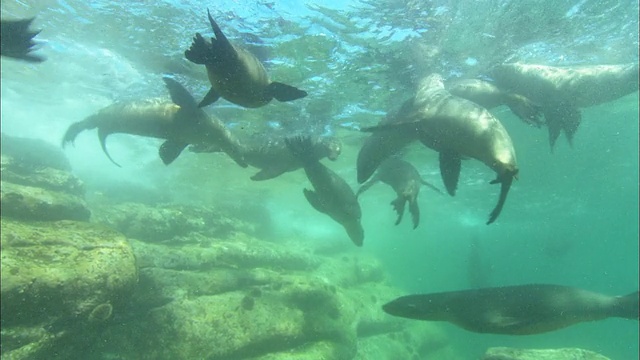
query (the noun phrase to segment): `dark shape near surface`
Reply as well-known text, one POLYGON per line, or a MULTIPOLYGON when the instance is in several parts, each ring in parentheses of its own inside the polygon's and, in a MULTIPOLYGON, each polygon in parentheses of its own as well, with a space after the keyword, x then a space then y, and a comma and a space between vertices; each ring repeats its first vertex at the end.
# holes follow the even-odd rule
MULTIPOLYGON (((253 144, 241 143, 240 151, 243 157, 248 164, 261 170, 250 178, 255 181, 261 181, 275 178, 286 172, 290 172, 303 167, 303 163, 295 156, 291 152, 286 145, 284 139, 278 140, 270 140, 263 143, 253 144)), ((319 161, 325 157, 332 161, 336 160, 341 152, 342 145, 340 140, 335 137, 321 137, 312 142, 312 147, 310 150, 313 158, 319 161)), ((206 152, 219 152, 223 150, 218 146, 209 146, 205 144, 195 145, 190 147, 190 151, 199 153, 206 152)))
POLYGON ((304 189, 304 194, 309 203, 318 211, 326 214, 344 227, 353 243, 362 247, 364 236, 364 232, 360 222, 361 216, 361 210, 356 196, 350 186, 337 174, 319 162, 313 153, 313 143, 309 137, 294 137, 285 139, 286 144, 291 152, 302 162, 307 177, 315 190, 304 189))
POLYGON ((615 65, 606 65, 559 67, 534 64, 511 63, 496 66, 491 73, 500 89, 521 94, 542 107, 548 129, 550 146, 552 151, 560 133, 564 132, 570 146, 581 121, 581 115, 580 108, 593 106, 612 101, 628 94, 638 91, 639 81, 639 67, 638 63, 615 65))
POLYGON ((446 321, 473 332, 515 335, 527 335, 547 332, 570 326, 581 322, 601 320, 611 317, 617 317, 635 320, 639 319, 639 295, 637 291, 625 296, 611 296, 566 286, 542 284, 522 285, 404 296, 383 305, 383 310, 391 315, 419 320, 436 321, 446 321))
POLYGON ((0 20, 0 55, 30 62, 42 62, 46 58, 30 53, 33 51, 36 44, 32 39, 42 30, 34 31, 30 31, 29 27, 34 18, 28 19, 12 20, 4 19, 0 20))
POLYGON ((119 167, 106 150, 106 137, 115 133, 122 133, 162 139, 167 140, 160 146, 159 154, 163 162, 167 165, 174 161, 189 144, 211 144, 219 147, 225 152, 238 164, 243 167, 247 166, 239 149, 239 145, 221 121, 213 117, 209 117, 203 110, 198 108, 195 100, 185 88, 175 80, 168 77, 163 78, 171 96, 171 102, 161 99, 152 99, 134 102, 116 103, 107 107, 79 122, 72 124, 65 133, 62 143, 63 148, 67 143, 73 143, 77 135, 82 131, 97 128, 101 146, 108 158, 119 167))
POLYGON ((244 107, 253 108, 264 106, 274 98, 280 101, 290 101, 305 97, 307 93, 290 85, 271 81, 263 65, 258 58, 246 50, 231 44, 212 17, 208 9, 208 17, 215 36, 209 41, 205 40, 200 33, 196 33, 191 46, 185 53, 185 57, 193 63, 206 66, 208 77, 212 87, 198 106, 202 107, 213 103, 221 97, 233 103, 244 107))
MULTIPOLYGON (((393 150, 402 148, 414 140, 419 140, 426 146, 438 152, 442 179, 449 194, 453 196, 457 188, 462 158, 474 158, 482 162, 496 172, 496 178, 490 184, 501 184, 499 199, 491 213, 487 224, 493 223, 501 212, 511 185, 519 170, 517 164, 514 147, 510 137, 503 125, 487 110, 474 102, 455 96, 445 90, 442 77, 438 74, 433 74, 424 78, 420 81, 416 95, 404 103, 392 121, 373 127, 363 129, 363 131, 380 132, 380 136, 387 136, 392 140, 393 150)), ((377 147, 385 151, 368 150, 364 152, 364 145, 358 159, 358 175, 360 180, 360 156, 364 156, 362 164, 379 162, 379 159, 391 154, 390 147, 377 147)), ((366 174, 372 170, 368 166, 366 174)))
POLYGON ((423 179, 413 165, 403 160, 396 157, 391 157, 384 161, 380 166, 374 176, 361 186, 356 195, 358 196, 379 181, 386 183, 393 188, 398 197, 390 203, 398 215, 395 225, 399 224, 403 217, 405 206, 408 202, 414 230, 419 225, 420 217, 420 212, 417 200, 421 185, 425 185, 437 192, 443 194, 439 189, 423 179))

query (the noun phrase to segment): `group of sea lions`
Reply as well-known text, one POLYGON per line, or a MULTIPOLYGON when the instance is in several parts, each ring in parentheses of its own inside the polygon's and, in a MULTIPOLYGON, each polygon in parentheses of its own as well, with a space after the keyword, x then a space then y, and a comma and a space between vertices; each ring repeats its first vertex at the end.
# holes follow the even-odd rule
MULTIPOLYGON (((504 105, 526 123, 538 127, 547 126, 551 148, 562 131, 571 142, 581 121, 580 108, 607 102, 638 90, 638 64, 604 66, 558 67, 515 63, 495 66, 491 72, 495 82, 472 79, 462 79, 446 82, 440 74, 432 74, 420 79, 415 94, 377 125, 362 129, 371 134, 364 141, 357 158, 357 181, 362 185, 356 194, 344 179, 320 162, 325 157, 335 161, 342 149, 339 139, 328 137, 312 138, 308 136, 289 137, 257 145, 240 142, 220 120, 204 112, 201 107, 214 103, 221 97, 239 106, 254 108, 264 106, 272 100, 291 101, 307 96, 307 92, 286 84, 271 81, 262 63, 247 50, 231 44, 208 11, 208 18, 215 37, 208 40, 196 32, 191 47, 184 52, 187 59, 206 68, 211 88, 199 103, 180 83, 167 75, 163 79, 172 100, 152 99, 114 104, 70 126, 64 135, 62 145, 72 143, 81 131, 97 128, 102 149, 112 162, 119 166, 106 151, 106 139, 109 134, 120 133, 164 139, 159 151, 160 158, 168 166, 188 147, 193 152, 224 152, 241 167, 253 166, 261 170, 250 178, 263 181, 302 167, 313 188, 302 190, 309 203, 317 210, 326 214, 343 226, 354 244, 362 246, 364 238, 358 196, 380 180, 395 189, 398 197, 391 203, 397 213, 396 225, 401 222, 407 202, 414 229, 419 225, 420 215, 417 199, 421 184, 441 192, 422 178, 416 168, 397 154, 409 144, 416 141, 439 153, 439 168, 446 191, 452 196, 457 192, 462 160, 471 158, 481 161, 497 174, 491 184, 501 184, 499 199, 486 224, 494 222, 500 214, 513 180, 519 171, 513 142, 502 123, 488 110, 504 105)), ((509 334, 531 334, 554 330, 580 322, 615 317, 638 319, 638 292, 620 297, 612 297, 565 286, 532 284, 400 297, 384 305, 383 310, 391 315, 431 321, 447 321, 474 332, 509 334)), ((13 21, 2 20, 2 55, 35 62, 44 60, 32 54, 34 33, 27 29, 33 19, 13 21)))

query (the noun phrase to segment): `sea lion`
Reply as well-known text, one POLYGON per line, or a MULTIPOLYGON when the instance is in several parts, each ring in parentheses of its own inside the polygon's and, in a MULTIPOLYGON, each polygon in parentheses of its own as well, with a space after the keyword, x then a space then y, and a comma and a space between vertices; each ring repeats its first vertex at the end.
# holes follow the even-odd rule
POLYGON ((581 114, 579 108, 592 106, 612 101, 628 94, 638 91, 639 79, 639 68, 638 63, 619 65, 613 65, 558 67, 532 64, 510 63, 496 66, 491 70, 491 74, 500 88, 506 91, 512 91, 527 97, 542 107, 548 129, 550 146, 552 151, 560 132, 564 132, 570 146, 581 121, 581 114))
POLYGON ((116 103, 105 108, 83 120, 72 124, 65 133, 62 143, 63 148, 67 143, 73 143, 77 135, 82 131, 97 128, 101 147, 109 159, 117 166, 121 166, 113 160, 106 149, 106 137, 114 133, 122 133, 163 139, 167 140, 160 146, 159 154, 163 162, 167 165, 174 161, 189 144, 195 144, 204 143, 218 146, 243 168, 247 165, 240 152, 238 143, 221 121, 214 117, 210 117, 202 110, 198 108, 195 100, 185 88, 172 78, 164 77, 163 79, 169 91, 172 102, 161 99, 152 99, 134 102, 116 103))
POLYGON ((600 320, 612 317, 639 320, 639 295, 637 291, 625 296, 611 296, 566 286, 542 284, 523 285, 488 288, 438 293, 403 296, 383 305, 383 310, 390 315, 419 320, 436 321, 446 321, 473 332, 514 335, 526 335, 542 333, 556 330, 582 322, 600 320))
POLYGON ((304 194, 309 203, 318 211, 326 214, 344 227, 353 243, 357 246, 363 246, 364 232, 360 222, 361 218, 361 209, 356 196, 350 186, 337 174, 319 162, 313 153, 313 143, 309 137, 293 137, 285 139, 285 143, 294 156, 302 162, 304 170, 314 190, 303 189, 304 194))
POLYGON ((34 18, 28 19, 11 20, 5 19, 0 20, 0 55, 30 62, 42 62, 46 58, 30 53, 33 51, 36 44, 32 39, 42 30, 30 31, 29 27, 34 18))
POLYGON ((252 54, 246 50, 231 44, 207 10, 209 20, 215 36, 210 42, 206 41, 200 33, 196 33, 191 46, 185 53, 185 57, 193 63, 206 66, 208 77, 212 87, 198 106, 202 107, 214 103, 220 96, 233 103, 244 107, 253 108, 260 107, 267 104, 274 98, 280 101, 291 101, 307 96, 306 92, 286 84, 271 81, 262 63, 252 54))
POLYGON ((438 74, 433 74, 424 78, 420 81, 416 95, 411 99, 405 102, 396 116, 397 120, 392 123, 361 129, 365 131, 392 131, 392 136, 406 135, 405 144, 417 139, 426 146, 438 152, 442 179, 449 194, 454 196, 459 178, 462 159, 467 157, 479 160, 496 172, 497 176, 490 184, 501 183, 501 189, 498 202, 491 213, 487 224, 494 222, 500 214, 513 180, 517 175, 518 169, 514 147, 510 137, 503 125, 487 110, 474 102, 455 96, 446 91, 442 77, 438 74))
POLYGON ((420 216, 420 212, 417 200, 421 185, 426 185, 438 193, 443 194, 437 187, 422 179, 418 171, 409 163, 396 157, 391 157, 382 163, 372 178, 362 185, 356 194, 357 197, 379 181, 381 181, 391 186, 397 194, 397 198, 390 203, 398 215, 395 225, 398 225, 402 220, 406 203, 409 203, 409 211, 411 215, 414 229, 419 225, 420 216))
MULTIPOLYGON (((296 157, 290 151, 283 140, 270 140, 263 143, 255 145, 251 145, 240 143, 240 152, 245 161, 251 166, 262 170, 251 176, 251 180, 258 181, 272 179, 279 176, 284 173, 293 171, 303 167, 302 162, 296 157)), ((335 161, 341 153, 342 144, 338 138, 329 136, 330 137, 321 137, 312 142, 311 152, 314 159, 320 160, 326 157, 331 161, 335 161)), ((205 144, 191 145, 189 150, 196 153, 209 152, 217 152, 222 151, 219 146, 212 146, 205 144)))
POLYGON ((522 95, 515 93, 502 90, 490 82, 478 79, 459 79, 447 82, 445 85, 447 91, 456 96, 472 101, 489 110, 502 105, 508 106, 513 113, 526 123, 535 127, 539 127, 543 124, 540 118, 542 114, 541 107, 522 95))

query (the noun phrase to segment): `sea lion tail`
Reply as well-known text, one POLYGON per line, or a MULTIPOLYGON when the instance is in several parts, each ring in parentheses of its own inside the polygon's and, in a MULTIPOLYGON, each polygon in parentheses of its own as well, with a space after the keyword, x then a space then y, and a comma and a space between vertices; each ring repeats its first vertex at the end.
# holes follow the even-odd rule
POLYGON ((501 189, 498 202, 495 207, 492 211, 490 215, 489 219, 486 224, 488 225, 492 223, 497 219, 501 212, 505 202, 512 183, 514 178, 516 178, 518 170, 514 169, 506 172, 495 179, 490 183, 492 184, 501 183, 501 189))
POLYGON ((614 313, 611 315, 613 316, 622 318, 640 320, 640 291, 637 291, 630 294, 623 296, 617 297, 613 308, 614 313))

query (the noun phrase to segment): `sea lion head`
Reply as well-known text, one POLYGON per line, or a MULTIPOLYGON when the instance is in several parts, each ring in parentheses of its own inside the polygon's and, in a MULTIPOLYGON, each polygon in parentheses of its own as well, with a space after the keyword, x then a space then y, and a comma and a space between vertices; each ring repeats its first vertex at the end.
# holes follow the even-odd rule
POLYGON ((320 139, 319 144, 323 153, 329 160, 334 161, 338 158, 341 153, 342 145, 341 141, 335 137, 324 137, 320 139))

